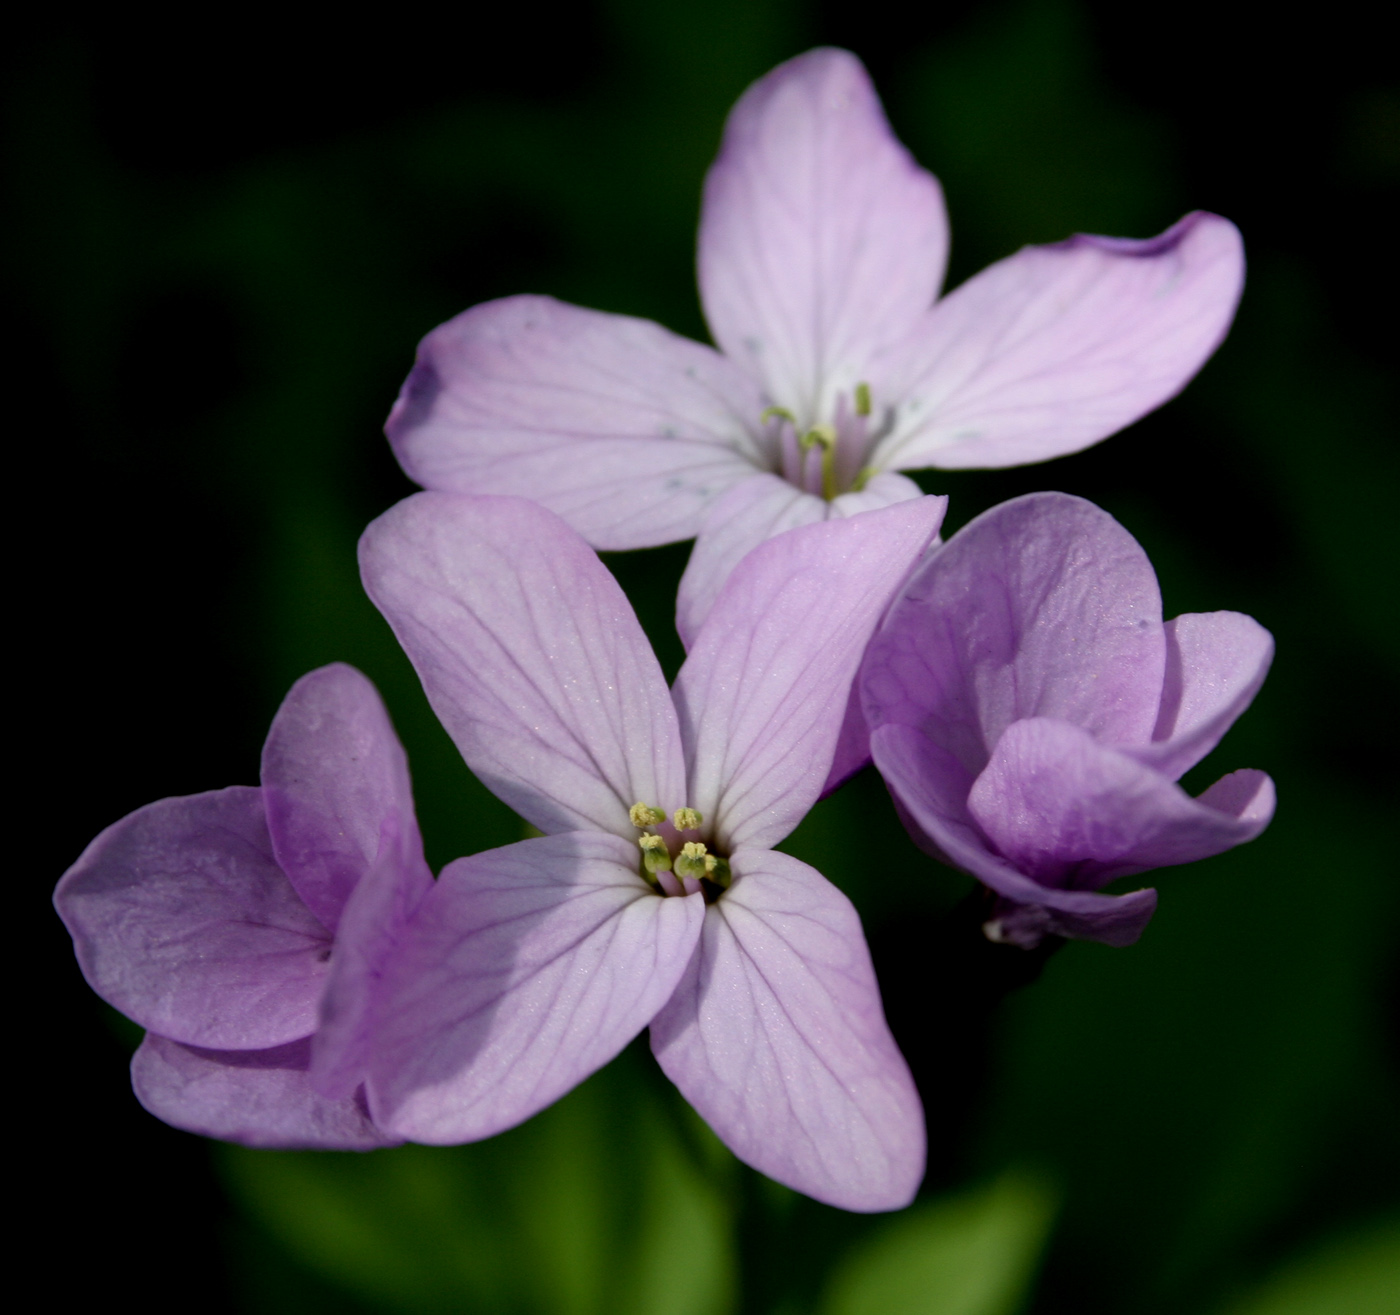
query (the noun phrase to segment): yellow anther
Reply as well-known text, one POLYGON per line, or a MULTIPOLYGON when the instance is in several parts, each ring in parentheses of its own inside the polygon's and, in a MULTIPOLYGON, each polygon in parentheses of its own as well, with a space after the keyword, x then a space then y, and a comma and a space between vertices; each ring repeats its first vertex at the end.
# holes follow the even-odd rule
POLYGON ((871 393, 868 383, 863 382, 856 384, 855 395, 855 412, 857 416, 868 417, 871 413, 871 393))
POLYGON ((665 840, 661 837, 653 834, 640 836, 638 842, 642 851, 643 863, 647 871, 653 873, 672 870, 672 863, 665 840))
POLYGON ((686 807, 675 810, 673 817, 673 823, 677 830, 682 831, 690 830, 699 828, 703 821, 702 814, 691 808, 686 807))
POLYGON ((675 861, 675 871, 679 876, 699 878, 704 876, 715 868, 714 857, 708 854, 706 846, 699 842, 687 842, 682 848, 681 852, 675 861))
POLYGON ((792 412, 786 408, 779 406, 770 406, 763 411, 760 416, 760 423, 765 424, 775 418, 786 420, 796 428, 796 419, 792 412))
POLYGON ((633 825, 641 829, 658 825, 665 821, 665 814, 663 810, 638 802, 629 809, 629 818, 633 825))

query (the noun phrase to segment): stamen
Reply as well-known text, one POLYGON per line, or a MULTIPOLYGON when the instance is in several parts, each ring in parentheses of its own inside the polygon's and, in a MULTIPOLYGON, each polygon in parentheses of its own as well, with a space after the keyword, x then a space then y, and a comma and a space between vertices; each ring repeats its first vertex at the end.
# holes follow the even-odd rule
POLYGON ((829 501, 836 497, 836 487, 834 459, 837 435, 834 429, 827 425, 818 425, 807 431, 800 440, 801 447, 806 450, 819 446, 822 452, 821 459, 823 496, 829 501))
POLYGON ((868 481, 878 472, 874 467, 865 466, 857 474, 851 485, 850 492, 857 493, 863 490, 868 481))
POLYGON ((648 834, 640 837, 638 842, 642 852, 643 865, 650 874, 672 870, 672 861, 665 841, 660 835, 648 834))
POLYGON ((699 842, 687 842, 682 848, 681 853, 675 861, 674 869, 678 876, 700 878, 706 876, 715 870, 717 862, 713 855, 708 854, 706 846, 699 842))
POLYGON ((796 428, 796 419, 792 412, 786 408, 779 406, 770 406, 763 411, 760 416, 760 424, 766 424, 772 419, 777 418, 785 420, 796 428))
POLYGON ((641 829, 658 825, 665 821, 666 816, 663 810, 648 805, 642 802, 637 802, 629 809, 629 818, 633 825, 641 829))
POLYGON ((863 382, 856 384, 855 395, 855 414, 860 417, 868 417, 871 413, 871 391, 868 383, 863 382))
POLYGON ((685 831, 699 828, 703 821, 702 814, 691 808, 685 807, 675 810, 673 817, 673 823, 678 831, 685 831))

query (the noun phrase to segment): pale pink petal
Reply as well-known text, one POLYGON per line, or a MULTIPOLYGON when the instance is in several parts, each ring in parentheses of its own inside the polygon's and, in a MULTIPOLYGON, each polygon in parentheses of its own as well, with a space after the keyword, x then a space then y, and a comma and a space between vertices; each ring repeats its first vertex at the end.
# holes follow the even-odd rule
POLYGON ((947 500, 927 497, 847 518, 802 527, 768 540, 744 558, 726 583, 679 674, 674 691, 688 762, 689 802, 704 815, 722 852, 742 846, 769 847, 787 835, 817 799, 831 767, 852 681, 873 630, 908 571, 937 533, 947 500))
POLYGON ((1242 289, 1244 264, 1240 237, 1232 223, 1197 211, 1154 240, 1138 241, 1081 236, 1053 246, 1029 247, 987 269, 947 296, 885 366, 899 399, 898 423, 869 459, 879 469, 998 467, 1036 462, 1075 452, 1123 428, 1179 392, 1219 345, 1229 327, 1242 289))
POLYGON ((577 533, 551 512, 523 499, 423 493, 397 504, 367 528, 360 545, 364 587, 391 625, 418 672, 433 708, 474 772, 498 796, 543 832, 593 828, 635 838, 627 810, 639 800, 669 810, 683 805, 684 773, 675 714, 657 661, 621 588, 577 533))
POLYGON ((757 545, 785 531, 826 519, 828 504, 820 497, 807 493, 774 474, 756 474, 734 486, 712 504, 700 528, 678 590, 676 624, 683 643, 689 648, 734 567, 757 545))
POLYGON ((382 822, 392 813, 417 834, 406 758, 373 683, 353 667, 338 662, 304 675, 292 688, 275 717, 263 750, 261 776, 269 829, 276 858, 303 900, 329 929, 336 930, 346 900, 377 857, 382 822))
POLYGON ((754 383, 713 349, 677 336, 649 321, 578 308, 544 296, 519 296, 475 306, 427 335, 385 429, 408 476, 431 490, 523 496, 546 504, 600 549, 631 549, 692 537, 711 499, 764 463, 759 417, 766 404, 754 383))
POLYGON ((480 1139, 512 1126, 554 1101, 618 1053, 649 1022, 674 989, 694 951, 704 914, 703 896, 664 898, 653 893, 638 874, 638 847, 613 835, 578 833, 539 838, 449 864, 402 937, 382 988, 368 1087, 376 1121, 414 1140, 442 1144, 480 1139))
POLYGON ((327 971, 331 937, 298 896, 274 858, 258 788, 232 787, 220 791, 158 801, 134 812, 101 832, 62 878, 55 893, 55 905, 73 937, 78 961, 90 986, 110 1004, 146 1028, 187 1044, 222 1049, 262 1049, 310 1034, 327 971))
POLYGON ((329 973, 320 1006, 318 1030, 312 1040, 312 1080, 319 1093, 332 1098, 349 1097, 361 1083, 366 1070, 375 1027, 375 1015, 386 965, 397 949, 406 924, 435 885, 424 857, 418 830, 411 817, 406 827, 395 811, 384 819, 376 858, 346 904, 337 935, 329 973))
POLYGON ((947 226, 940 187, 894 138, 864 68, 851 53, 820 48, 781 65, 749 88, 730 114, 719 156, 707 177, 699 241, 699 277, 705 312, 717 344, 761 381, 772 401, 793 410, 802 428, 830 414, 836 393, 868 380, 868 365, 881 348, 906 338, 937 295, 946 262, 947 226))
POLYGON ((787 854, 746 849, 731 856, 736 882, 706 913, 703 937, 685 978, 652 1025, 652 1048, 667 1075, 736 1155, 762 1173, 819 1200, 850 1211, 898 1210, 912 1200, 924 1173, 925 1139, 923 1113, 905 1062, 890 1036, 858 916, 846 897, 811 868, 787 854))
POLYGON ((1094 889, 1117 877, 1206 858, 1255 838, 1266 826, 1273 813, 1273 786, 1262 772, 1235 773, 1196 801, 1170 780, 1126 754, 1100 744, 1079 727, 1049 718, 1035 718, 1010 725, 968 795, 968 810, 998 854, 1041 885, 1094 889))
POLYGON ((1274 650, 1272 636, 1252 618, 1232 611, 1203 614, 1186 614, 1166 623, 1167 663, 1161 706, 1151 745, 1129 747, 1128 753, 1174 780, 1210 752, 1259 691, 1270 667, 1274 650))
POLYGON ((1122 744, 1147 743, 1157 720, 1166 658, 1159 590, 1150 562, 1128 532, 1094 504, 1063 494, 1041 492, 1003 503, 975 519, 929 557, 898 596, 867 654, 861 675, 863 707, 871 728, 891 721, 918 727, 955 755, 972 778, 981 771, 1006 726, 1025 717, 1049 716, 1078 724, 1105 741, 1122 744))
POLYGON ((1001 924, 1017 929, 1001 938, 1032 946, 1046 933, 1101 941, 1118 947, 1135 943, 1156 909, 1156 890, 1144 889, 1114 896, 1091 891, 1058 889, 1041 885, 992 852, 966 810, 966 782, 959 795, 957 780, 965 770, 945 751, 908 725, 886 724, 871 731, 872 756, 913 839, 927 852, 973 875, 1022 912, 999 910, 1001 924), (1036 911, 1027 920, 1024 910, 1036 911))
POLYGON ((292 1149, 368 1150, 402 1141, 375 1128, 359 1096, 330 1101, 314 1092, 308 1079, 309 1037, 273 1049, 226 1051, 193 1048, 149 1032, 132 1059, 132 1081, 136 1096, 145 1109, 168 1124, 193 1133, 261 1148, 292 1149))

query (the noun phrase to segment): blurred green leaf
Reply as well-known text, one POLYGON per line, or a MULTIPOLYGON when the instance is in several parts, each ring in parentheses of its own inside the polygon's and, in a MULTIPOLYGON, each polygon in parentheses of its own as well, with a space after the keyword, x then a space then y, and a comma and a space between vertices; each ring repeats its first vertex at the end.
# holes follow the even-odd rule
POLYGON ((1042 1184, 1012 1173, 974 1194, 921 1206, 890 1220, 852 1255, 833 1278, 822 1308, 823 1315, 1011 1315, 1023 1306, 1056 1211, 1052 1195, 1042 1184))
POLYGON ((296 1260, 375 1309, 398 1312, 480 1311, 548 1315, 714 1315, 731 1309, 736 1285, 732 1225, 725 1194, 716 1187, 734 1165, 692 1113, 653 1090, 640 1057, 628 1054, 535 1119, 501 1136, 475 1145, 447 1148, 412 1146, 362 1155, 260 1152, 224 1147, 223 1162, 227 1182, 261 1228, 274 1235, 296 1260))
POLYGON ((1400 1218, 1378 1228, 1332 1243, 1284 1267, 1258 1291, 1229 1306, 1222 1315, 1393 1315, 1400 1310, 1400 1218))

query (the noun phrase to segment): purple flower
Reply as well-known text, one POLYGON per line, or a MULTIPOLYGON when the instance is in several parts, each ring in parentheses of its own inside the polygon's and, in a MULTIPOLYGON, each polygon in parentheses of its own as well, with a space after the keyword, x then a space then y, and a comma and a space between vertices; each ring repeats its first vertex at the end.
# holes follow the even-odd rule
POLYGON ((670 691, 624 594, 582 538, 551 512, 524 499, 421 493, 394 507, 367 530, 361 546, 365 585, 415 664, 433 707, 476 775, 545 835, 449 864, 401 938, 366 1030, 369 1101, 379 1124, 415 1141, 447 1144, 486 1137, 528 1118, 608 1061, 647 1025, 659 1064, 738 1156, 775 1179, 848 1210, 894 1209, 910 1201, 923 1174, 924 1132, 918 1096, 886 1026, 859 919, 847 899, 811 867, 774 849, 817 799, 830 765, 848 691, 871 633, 903 577, 938 531, 943 500, 931 498, 802 529, 763 544, 736 569, 670 691))
POLYGON ((376 976, 398 926, 433 884, 421 851, 404 755, 373 685, 355 669, 338 663, 312 672, 296 682, 274 719, 262 756, 262 788, 237 787, 155 802, 114 823, 93 841, 56 887, 55 905, 72 935, 83 975, 99 996, 149 1030, 131 1065, 135 1095, 150 1112, 181 1129, 257 1146, 365 1149, 402 1140, 374 1125, 358 1087, 364 1058, 358 1047, 376 976), (316 1092, 314 1080, 344 1088, 331 1100, 316 1092))
POLYGON ((474 307, 426 336, 386 429, 409 477, 431 490, 526 496, 553 509, 599 549, 628 549, 698 536, 678 599, 678 626, 689 643, 733 566, 757 543, 782 530, 919 496, 903 469, 1011 466, 1077 451, 1120 429, 1175 394, 1210 355, 1228 329, 1242 285, 1243 259, 1238 231, 1223 218, 1195 212, 1155 239, 1136 241, 1086 236, 1023 250, 984 271, 939 301, 949 237, 940 187, 893 136, 862 65, 844 50, 818 49, 783 64, 749 88, 731 113, 719 157, 708 175, 699 235, 699 292, 719 352, 638 319, 585 310, 541 296, 512 297, 474 307))
POLYGON ((1044 492, 1006 502, 974 520, 928 558, 901 592, 867 653, 859 685, 875 760, 915 840, 930 852, 976 876, 1000 897, 986 931, 993 938, 1031 947, 1046 933, 1129 945, 1155 911, 1156 892, 1149 889, 1114 897, 1096 891, 1115 878, 1214 855, 1259 835, 1275 810, 1274 785, 1262 771, 1236 770, 1193 800, 1174 782, 1213 748, 1261 687, 1274 651, 1271 636, 1250 617, 1231 612, 1182 615, 1164 624, 1156 577, 1142 548, 1111 517, 1085 500, 1044 492))

